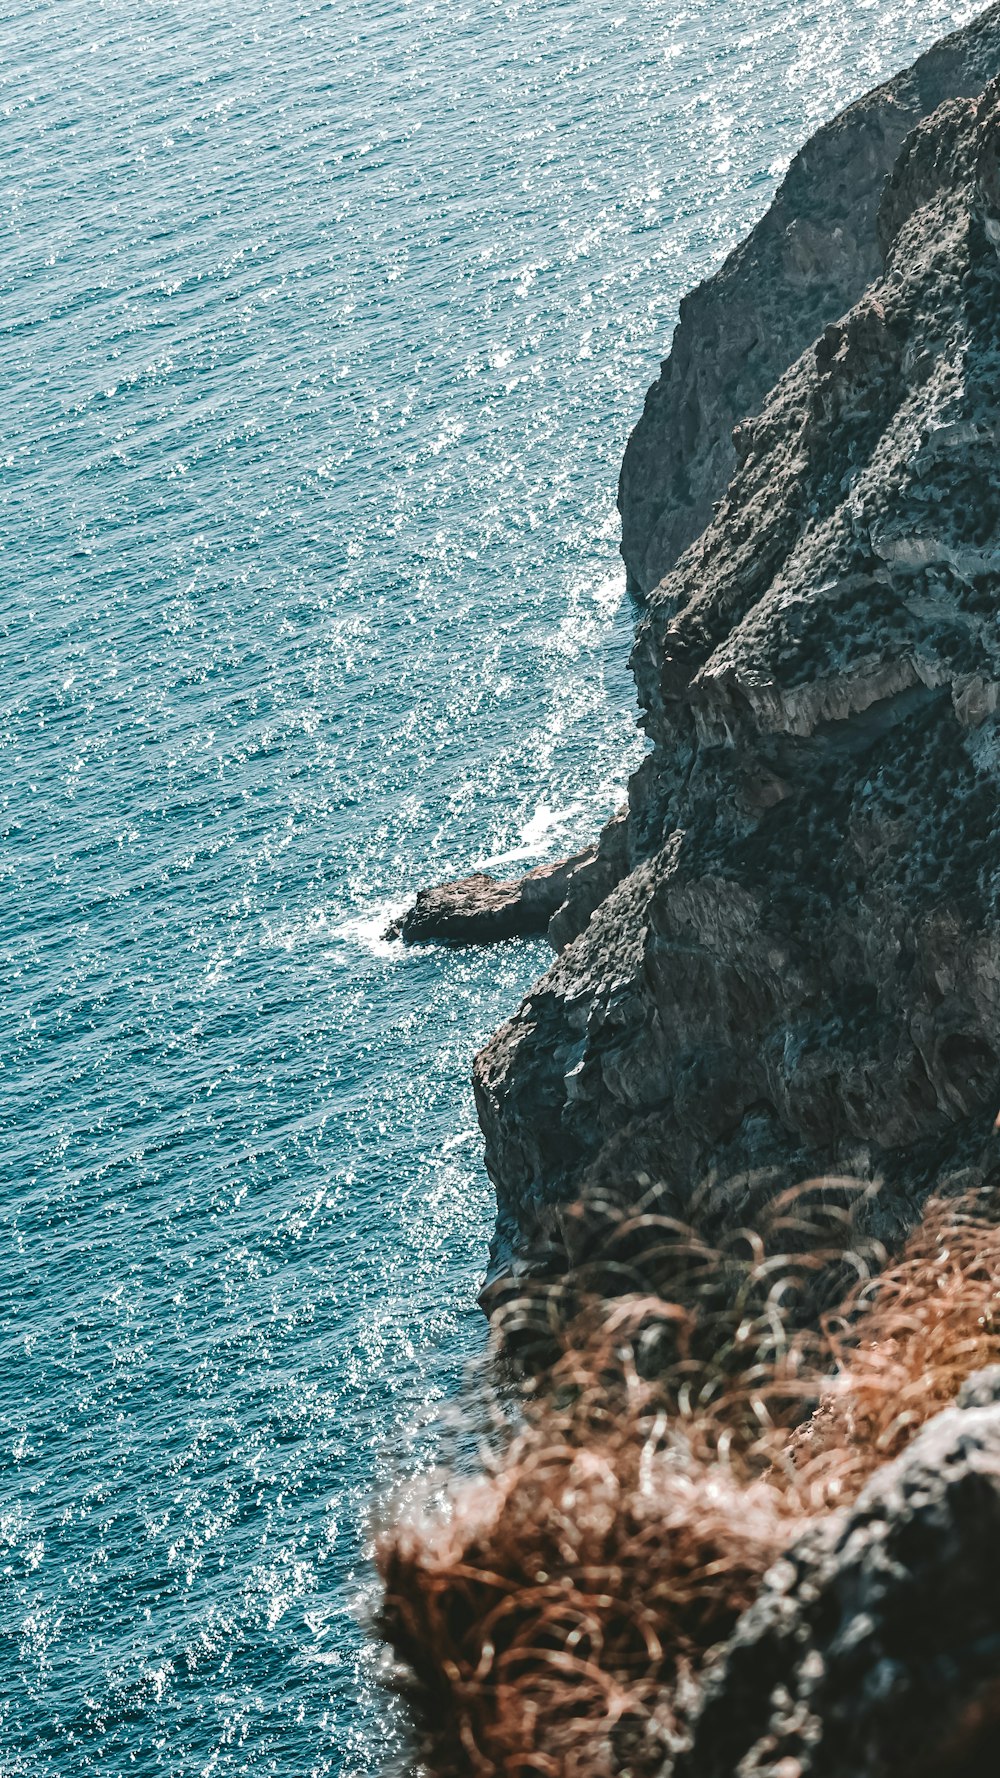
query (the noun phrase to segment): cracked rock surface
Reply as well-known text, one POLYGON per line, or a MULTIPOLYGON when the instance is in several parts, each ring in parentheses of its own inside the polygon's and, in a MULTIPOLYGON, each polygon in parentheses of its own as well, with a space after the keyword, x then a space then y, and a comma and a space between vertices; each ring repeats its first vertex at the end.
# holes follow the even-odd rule
MULTIPOLYGON (((999 7, 809 145, 788 181, 801 193, 818 180, 811 215, 854 230, 844 278, 808 283, 789 353, 806 345, 738 435, 730 485, 709 525, 657 584, 651 569, 632 662, 652 751, 630 784, 628 815, 607 829, 592 869, 579 871, 552 934, 564 948, 522 1007, 477 1059, 474 1084, 499 1206, 493 1276, 530 1265, 558 1233, 560 1206, 599 1190, 633 1203, 653 1181, 667 1188, 682 1215, 705 1177, 729 1181, 734 1215, 768 1169, 784 1184, 824 1173, 883 1183, 869 1211, 875 1235, 893 1243, 916 1219, 928 1189, 974 1183, 1000 1098, 1000 671, 1000 95, 985 79, 1000 72, 999 7), (950 83, 952 94, 910 132, 913 106, 950 83), (827 186, 838 143, 847 157, 833 212, 827 186), (861 140, 872 176, 860 179, 851 156, 861 140), (893 168, 876 205, 884 155, 893 168)), ((696 489, 705 433, 683 442, 677 392, 667 379, 639 429, 665 404, 671 443, 656 469, 658 498, 684 534, 705 513, 677 501, 673 467, 679 451, 696 489)), ((792 298, 760 247, 730 262, 710 300, 725 306, 760 307, 761 279, 782 306, 792 298)), ((729 462, 712 469, 717 493, 729 462)))

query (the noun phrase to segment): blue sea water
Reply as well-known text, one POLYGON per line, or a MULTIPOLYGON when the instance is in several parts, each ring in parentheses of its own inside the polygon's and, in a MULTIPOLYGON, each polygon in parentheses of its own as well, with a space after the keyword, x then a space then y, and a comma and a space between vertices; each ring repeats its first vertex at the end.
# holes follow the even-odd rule
POLYGON ((815 124, 977 8, 938 0, 121 0, 0 3, 0 630, 0 1086, 0 1777, 377 1774, 403 1745, 359 1622, 368 1505, 388 1466, 426 1463, 432 1445, 411 1429, 446 1398, 484 1337, 475 1301, 492 1217, 467 1080, 474 1051, 544 965, 541 945, 406 954, 379 934, 419 884, 486 862, 516 870, 592 838, 638 757, 613 496, 623 444, 671 331, 679 297, 762 211, 790 153, 815 124))

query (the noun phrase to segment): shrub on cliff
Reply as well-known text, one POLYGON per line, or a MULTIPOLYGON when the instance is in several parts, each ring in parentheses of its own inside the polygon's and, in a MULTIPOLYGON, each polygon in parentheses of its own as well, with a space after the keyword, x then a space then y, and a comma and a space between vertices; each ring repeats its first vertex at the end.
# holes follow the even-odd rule
POLYGON ((602 1229, 603 1266, 641 1269, 641 1289, 597 1298, 564 1281, 505 1308, 499 1330, 546 1337, 548 1365, 518 1385, 519 1415, 475 1480, 455 1480, 444 1506, 413 1511, 381 1533, 377 1553, 385 1591, 380 1629, 408 1670, 423 1759, 434 1774, 595 1778, 662 1773, 685 1748, 706 1658, 725 1643, 783 1551, 852 1504, 876 1469, 904 1451, 923 1425, 957 1397, 965 1378, 1000 1359, 997 1288, 1000 1277, 1000 1232, 994 1204, 937 1200, 898 1260, 876 1276, 855 1239, 855 1218, 826 1186, 778 1200, 761 1233, 740 1233, 716 1251, 651 1205, 619 1223, 617 1243, 602 1229), (807 1312, 842 1277, 853 1266, 857 1282, 810 1332, 807 1312))

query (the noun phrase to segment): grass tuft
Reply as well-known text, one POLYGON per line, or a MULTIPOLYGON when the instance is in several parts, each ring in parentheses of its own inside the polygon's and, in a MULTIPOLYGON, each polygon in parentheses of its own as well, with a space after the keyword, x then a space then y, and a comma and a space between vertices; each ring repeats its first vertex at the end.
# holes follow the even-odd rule
POLYGON ((597 1213, 593 1241, 568 1279, 536 1284, 499 1306, 495 1319, 497 1349, 496 1436, 475 1479, 454 1478, 443 1502, 408 1508, 377 1539, 384 1598, 379 1629, 408 1672, 422 1759, 435 1778, 652 1778, 682 1738, 685 1711, 698 1669, 755 1597, 768 1567, 810 1522, 853 1499, 876 1468, 901 1452, 925 1422, 954 1399, 967 1375, 1000 1360, 1000 1228, 992 1202, 937 1200, 894 1263, 859 1240, 856 1206, 846 1188, 819 1182, 776 1199, 755 1231, 742 1231, 715 1247, 649 1202, 631 1217, 597 1213))

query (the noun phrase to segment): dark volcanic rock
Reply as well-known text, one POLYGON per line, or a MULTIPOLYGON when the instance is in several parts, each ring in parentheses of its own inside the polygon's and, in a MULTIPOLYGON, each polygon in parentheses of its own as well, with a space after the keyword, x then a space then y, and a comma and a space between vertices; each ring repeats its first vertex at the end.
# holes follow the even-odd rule
MULTIPOLYGON (((906 141, 882 200, 877 229, 883 268, 848 315, 829 324, 786 374, 740 441, 740 463, 714 521, 648 598, 632 659, 653 751, 632 782, 627 820, 606 835, 590 872, 627 873, 598 904, 568 899, 556 927, 565 948, 517 1015, 477 1058, 476 1092, 499 1209, 493 1272, 530 1263, 568 1199, 610 1189, 631 1202, 654 1180, 671 1191, 681 1214, 705 1176, 732 1180, 734 1214, 763 1168, 784 1182, 828 1172, 886 1184, 873 1209, 874 1233, 892 1242, 914 1221, 928 1189, 960 1174, 970 1185, 1000 1098, 1000 418, 1000 99, 992 86, 982 98, 948 101, 906 141)), ((965 41, 1000 70, 1000 12, 994 8, 965 41)))
POLYGON ((619 490, 623 554, 632 591, 645 596, 711 520, 713 504, 724 494, 738 461, 733 429, 758 412, 778 379, 824 327, 849 309, 881 271, 876 219, 883 184, 909 132, 947 98, 976 96, 998 71, 997 42, 1000 8, 992 7, 972 25, 938 44, 910 69, 855 104, 817 133, 794 160, 769 212, 719 271, 684 300, 671 350, 627 447, 619 490))
POLYGON ((518 880, 503 883, 483 872, 420 891, 412 908, 389 928, 386 936, 411 944, 441 942, 458 945, 491 943, 519 936, 546 935, 551 920, 565 902, 577 874, 595 864, 597 848, 591 848, 569 859, 539 867, 518 880))
POLYGON ((983 1778, 1000 1770, 1000 1407, 989 1384, 973 1396, 987 1404, 949 1410, 932 1421, 903 1456, 877 1474, 853 1507, 825 1522, 778 1562, 709 1673, 694 1719, 691 1748, 669 1769, 674 1778, 983 1778))

